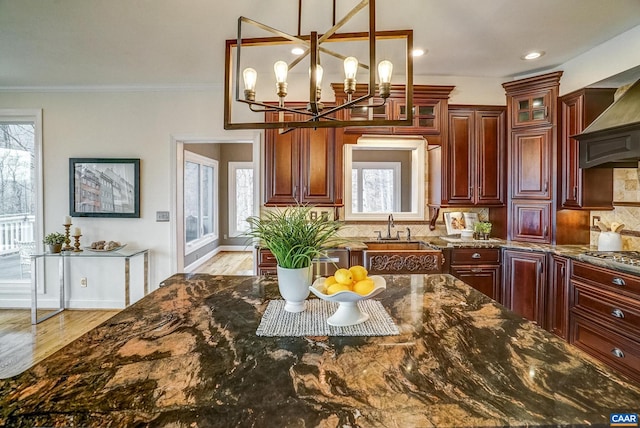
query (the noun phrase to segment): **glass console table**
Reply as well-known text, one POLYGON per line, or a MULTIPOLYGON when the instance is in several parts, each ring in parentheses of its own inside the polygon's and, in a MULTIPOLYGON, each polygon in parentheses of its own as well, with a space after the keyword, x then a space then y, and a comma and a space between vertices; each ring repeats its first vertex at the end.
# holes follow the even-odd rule
POLYGON ((148 259, 149 249, 135 249, 123 248, 117 251, 101 251, 101 252, 85 250, 80 252, 68 251, 64 251, 60 253, 50 253, 32 254, 31 259, 31 323, 36 324, 60 313, 65 310, 65 301, 64 294, 67 274, 66 273, 67 260, 72 261, 79 258, 83 258, 124 259, 124 266, 125 282, 124 286, 125 300, 125 307, 130 305, 130 259, 139 256, 144 256, 144 296, 148 294, 149 263, 148 259), (37 263, 39 259, 44 259, 47 258, 58 258, 58 270, 60 297, 59 308, 48 314, 38 319, 37 314, 38 282, 38 274, 37 263))

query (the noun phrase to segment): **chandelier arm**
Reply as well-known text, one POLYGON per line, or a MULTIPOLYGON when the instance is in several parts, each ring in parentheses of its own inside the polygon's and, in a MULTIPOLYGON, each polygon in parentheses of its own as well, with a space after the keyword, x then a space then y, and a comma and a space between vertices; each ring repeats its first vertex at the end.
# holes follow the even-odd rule
POLYGON ((337 23, 319 38, 318 43, 322 43, 329 38, 334 34, 361 10, 369 4, 369 0, 363 0, 350 11, 337 23))
POLYGON ((302 38, 286 33, 282 31, 261 23, 252 19, 241 16, 239 20, 248 24, 253 25, 265 31, 267 31, 279 36, 287 39, 294 42, 304 44, 302 45, 309 46, 310 42, 302 38))
MULTIPOLYGON (((322 52, 329 55, 344 61, 347 57, 343 55, 326 48, 319 46, 318 49, 322 52)), ((311 49, 306 49, 301 55, 289 64, 289 69, 291 69, 298 64, 305 58, 309 55, 311 49)), ((359 67, 369 70, 369 65, 364 63, 359 63, 359 67)))
POLYGON ((334 107, 317 115, 319 119, 320 118, 324 118, 328 115, 333 113, 337 111, 345 109, 359 102, 363 101, 372 97, 374 95, 368 94, 363 96, 362 96, 340 105, 334 107))

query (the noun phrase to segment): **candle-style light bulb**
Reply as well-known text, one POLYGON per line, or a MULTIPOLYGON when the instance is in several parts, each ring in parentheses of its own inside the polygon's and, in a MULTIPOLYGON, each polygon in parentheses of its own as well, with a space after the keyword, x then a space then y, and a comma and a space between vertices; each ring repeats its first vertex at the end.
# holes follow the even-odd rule
POLYGON ((255 88, 257 80, 257 73, 255 69, 251 68, 246 68, 243 72, 243 77, 245 88, 244 92, 246 100, 253 101, 255 100, 255 88))
POLYGON ((354 57, 347 57, 344 61, 345 80, 344 81, 344 92, 348 94, 348 101, 351 101, 351 95, 355 92, 356 86, 356 76, 358 65, 358 60, 354 57))
POLYGON ((286 62, 282 61, 277 61, 274 65, 274 69, 276 80, 276 91, 279 98, 279 103, 280 107, 284 107, 284 98, 287 94, 287 82, 286 82, 288 70, 288 66, 286 62))
POLYGON ((385 99, 390 96, 390 91, 391 79, 393 68, 393 64, 387 60, 382 60, 378 65, 378 73, 380 81, 380 97, 385 99))

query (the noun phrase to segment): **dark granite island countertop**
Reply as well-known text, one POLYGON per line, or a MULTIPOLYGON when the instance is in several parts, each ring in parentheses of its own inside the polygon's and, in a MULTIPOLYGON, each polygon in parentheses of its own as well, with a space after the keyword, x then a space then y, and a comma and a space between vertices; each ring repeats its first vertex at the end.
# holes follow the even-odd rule
POLYGON ((389 276, 381 302, 400 328, 400 336, 372 337, 257 337, 255 332, 269 299, 279 298, 275 281, 266 278, 195 275, 174 275, 157 290, 19 376, 0 382, 0 426, 30 426, 315 427, 372 427, 608 425, 610 413, 640 411, 640 388, 566 343, 502 307, 450 275, 389 276))

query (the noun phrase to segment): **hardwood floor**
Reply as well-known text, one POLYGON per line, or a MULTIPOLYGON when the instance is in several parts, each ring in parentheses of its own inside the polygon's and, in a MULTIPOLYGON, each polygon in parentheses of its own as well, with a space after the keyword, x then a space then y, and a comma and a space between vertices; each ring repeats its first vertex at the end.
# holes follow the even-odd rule
POLYGON ((214 275, 253 275, 253 251, 231 251, 229 252, 221 252, 217 254, 198 268, 195 272, 202 273, 208 273, 214 275))
MULTIPOLYGON (((47 357, 119 312, 118 310, 66 310, 61 313, 36 325, 32 325, 30 319, 30 310, 0 309, 0 379, 11 377, 20 373, 47 357)), ((253 275, 253 252, 249 251, 242 252, 222 252, 216 255, 196 270, 200 273, 207 273, 215 275, 253 275)))
POLYGON ((119 312, 118 310, 67 310, 36 325, 31 325, 30 310, 24 309, 1 309, 0 314, 0 379, 11 377, 20 373, 47 357, 119 312))

